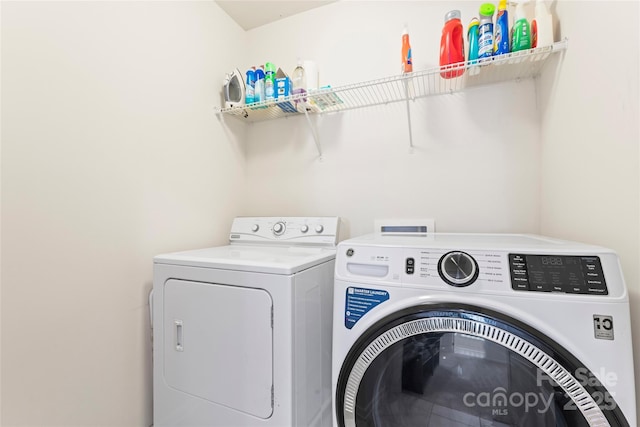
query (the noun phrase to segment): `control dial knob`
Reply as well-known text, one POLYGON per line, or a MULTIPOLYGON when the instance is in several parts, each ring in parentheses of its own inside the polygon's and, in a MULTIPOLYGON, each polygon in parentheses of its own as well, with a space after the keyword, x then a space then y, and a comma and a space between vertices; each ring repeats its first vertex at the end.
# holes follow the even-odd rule
POLYGON ((286 228, 285 223, 283 222, 279 222, 275 223, 272 230, 273 230, 274 235, 279 236, 283 234, 286 228))
POLYGON ((474 258, 465 252, 457 251, 453 251, 447 253, 440 258, 438 265, 438 272, 441 278, 450 285, 458 287, 464 287, 472 284, 477 279, 479 271, 478 265, 474 258))
POLYGON ((257 224, 253 224, 251 229, 252 229, 253 232, 257 232, 259 229, 259 225, 257 224))
POLYGON ((302 233, 306 233, 310 230, 309 229, 308 225, 302 225, 301 227, 301 231, 302 233))
POLYGON ((325 230, 324 229, 323 225, 319 224, 317 225, 316 225, 315 229, 316 233, 321 233, 325 230))

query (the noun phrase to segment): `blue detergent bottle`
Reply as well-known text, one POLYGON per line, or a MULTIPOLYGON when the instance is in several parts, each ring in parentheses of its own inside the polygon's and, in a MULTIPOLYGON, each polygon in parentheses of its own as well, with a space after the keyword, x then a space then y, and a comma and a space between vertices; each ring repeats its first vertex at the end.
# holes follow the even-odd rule
POLYGON ((493 55, 498 55, 505 54, 510 52, 510 45, 509 26, 507 6, 507 0, 500 0, 497 13, 494 37, 493 55))
POLYGON ((251 69, 247 70, 246 75, 245 103, 246 104, 250 104, 255 102, 254 96, 255 90, 255 84, 256 80, 255 71, 252 67, 251 69))

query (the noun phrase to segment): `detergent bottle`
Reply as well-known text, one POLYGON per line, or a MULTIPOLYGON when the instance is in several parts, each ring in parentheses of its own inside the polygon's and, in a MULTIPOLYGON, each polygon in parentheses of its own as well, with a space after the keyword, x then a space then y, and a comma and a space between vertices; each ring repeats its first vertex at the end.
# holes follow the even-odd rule
POLYGON ((509 26, 507 6, 507 0, 499 0, 498 13, 497 12, 494 37, 493 55, 498 55, 505 54, 510 52, 510 47, 509 26))
POLYGON ((265 85, 264 87, 265 79, 264 67, 260 66, 255 69, 255 77, 256 77, 254 89, 254 102, 258 103, 265 101, 265 85))
POLYGON ((402 58, 402 73, 407 73, 413 71, 412 66, 412 53, 409 38, 408 29, 405 23, 404 29, 402 33, 402 48, 401 52, 402 58))
MULTIPOLYGON (((459 10, 452 10, 445 15, 445 24, 442 31, 440 50, 440 66, 444 67, 460 63, 465 63, 463 27, 461 23, 461 14, 459 10)), ((441 76, 446 79, 458 77, 462 75, 465 70, 463 66, 454 69, 448 68, 440 72, 441 76)))
POLYGON ((246 73, 246 83, 245 100, 245 104, 250 104, 255 102, 254 94, 255 92, 255 85, 256 79, 255 70, 251 67, 246 73))
POLYGON ((531 47, 531 34, 530 25, 526 17, 524 7, 524 3, 528 2, 528 0, 515 1, 516 6, 513 29, 513 33, 511 47, 511 51, 514 52, 530 49, 531 47))
POLYGON ((479 22, 477 18, 474 17, 469 24, 467 34, 468 43, 469 47, 468 58, 468 72, 470 75, 474 75, 478 74, 480 70, 477 65, 478 55, 479 22))
POLYGON ((532 43, 532 48, 549 46, 554 43, 553 26, 553 21, 552 16, 545 1, 543 0, 537 0, 535 6, 535 18, 532 22, 532 28, 535 27, 535 39, 532 43))
POLYGON ((276 70, 274 64, 270 62, 265 62, 265 75, 264 82, 265 98, 267 101, 274 100, 276 96, 275 89, 275 74, 276 70))
POLYGON ((479 53, 478 55, 480 59, 492 57, 493 52, 493 47, 494 43, 493 38, 494 33, 493 28, 493 15, 495 11, 495 6, 490 3, 485 3, 481 5, 479 12, 480 13, 479 32, 479 53))

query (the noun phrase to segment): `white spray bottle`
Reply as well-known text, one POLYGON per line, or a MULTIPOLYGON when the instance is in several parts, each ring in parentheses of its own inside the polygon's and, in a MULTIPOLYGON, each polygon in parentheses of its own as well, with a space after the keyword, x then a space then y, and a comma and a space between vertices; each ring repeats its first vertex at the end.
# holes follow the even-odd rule
POLYGON ((535 18, 532 22, 532 32, 534 35, 534 39, 532 45, 533 48, 550 46, 554 43, 553 26, 553 22, 552 15, 549 10, 548 6, 544 0, 537 0, 535 6, 535 18))

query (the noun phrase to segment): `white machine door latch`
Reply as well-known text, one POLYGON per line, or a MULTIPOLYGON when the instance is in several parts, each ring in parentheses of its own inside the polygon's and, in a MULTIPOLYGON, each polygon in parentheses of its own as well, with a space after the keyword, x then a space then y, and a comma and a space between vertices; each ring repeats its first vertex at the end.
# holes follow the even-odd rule
POLYGON ((174 320, 176 335, 176 341, 175 347, 176 351, 180 351, 180 352, 184 351, 183 344, 183 324, 182 320, 174 320))

